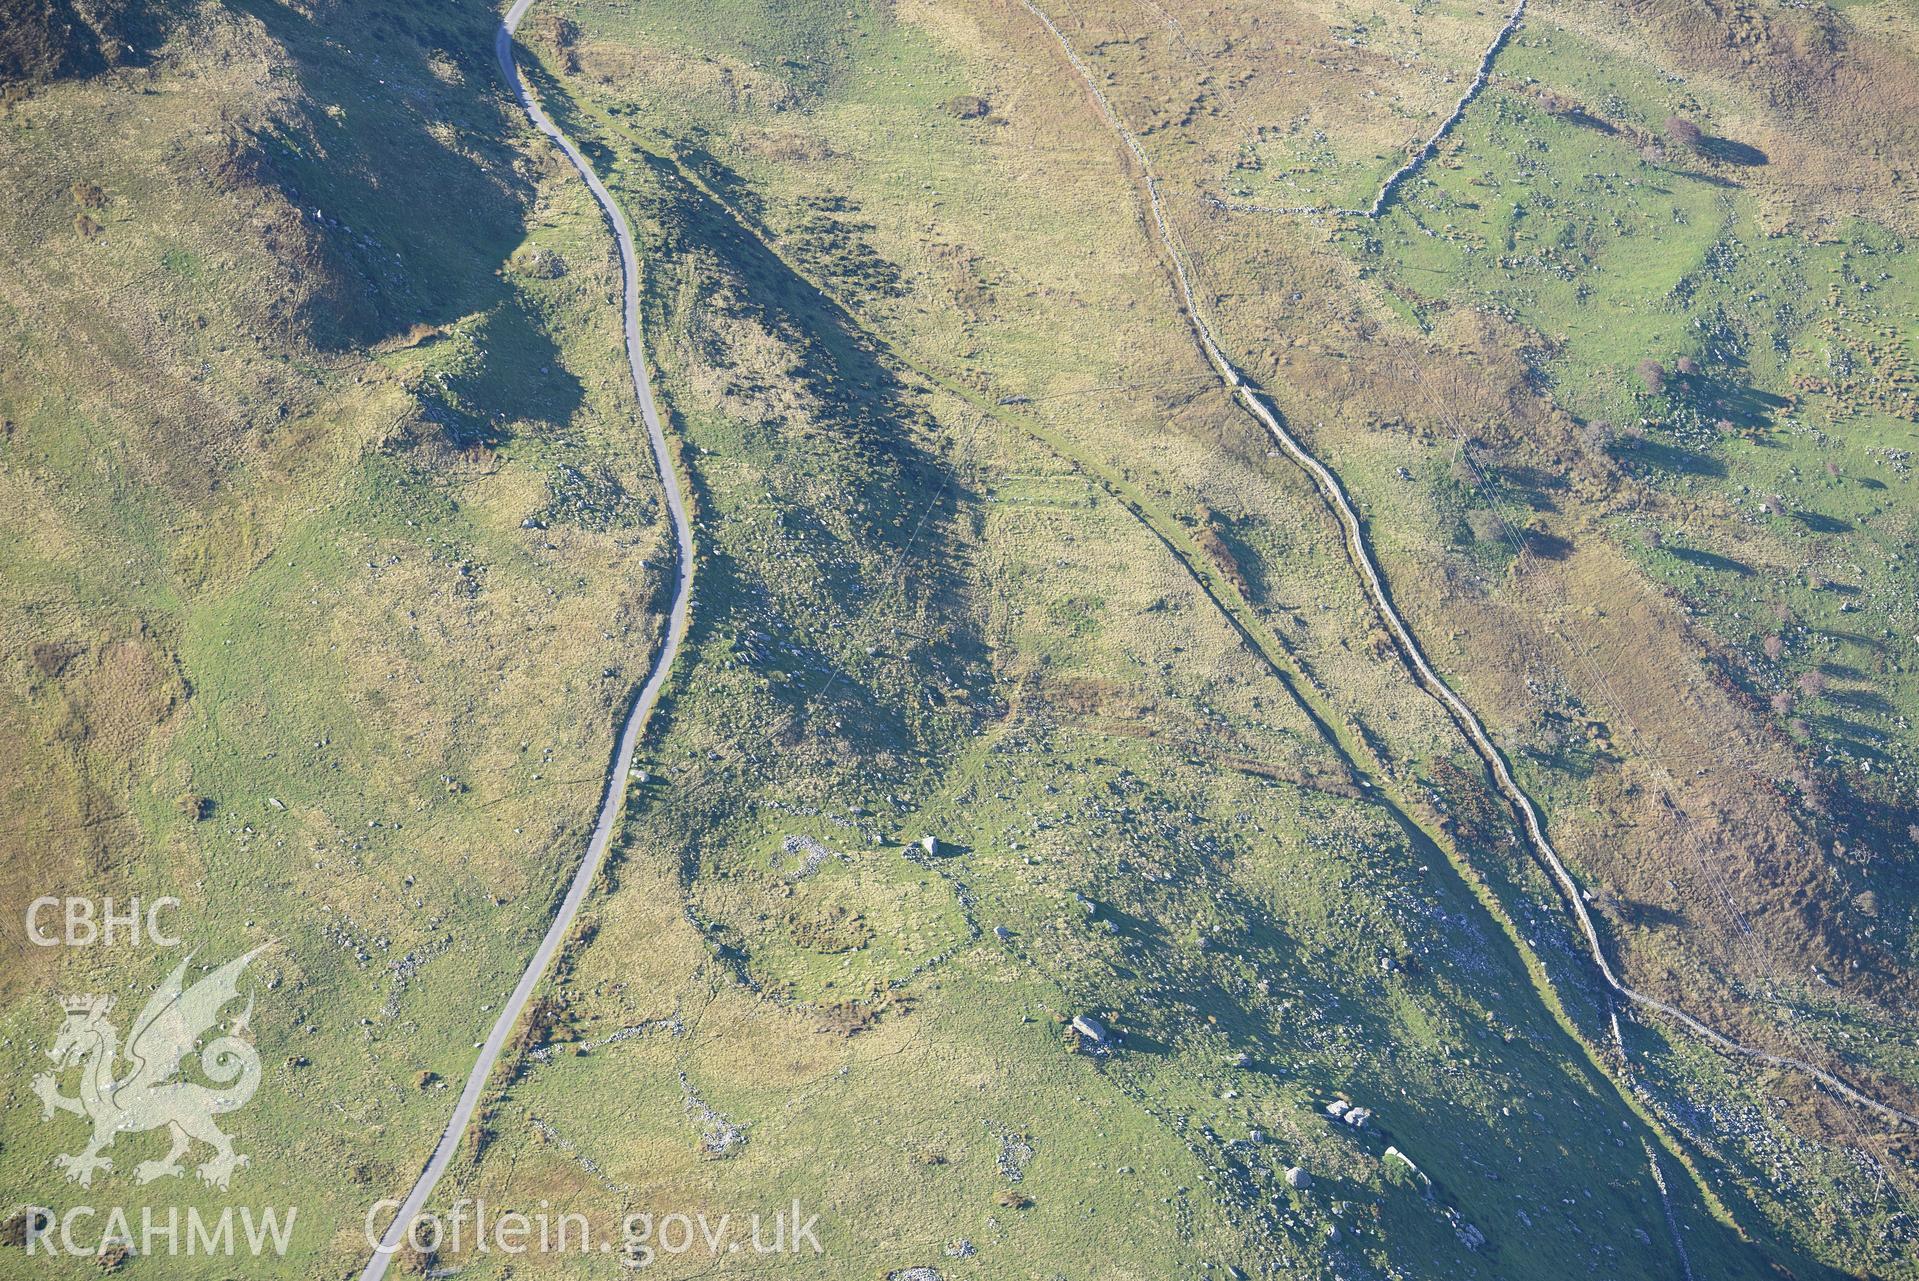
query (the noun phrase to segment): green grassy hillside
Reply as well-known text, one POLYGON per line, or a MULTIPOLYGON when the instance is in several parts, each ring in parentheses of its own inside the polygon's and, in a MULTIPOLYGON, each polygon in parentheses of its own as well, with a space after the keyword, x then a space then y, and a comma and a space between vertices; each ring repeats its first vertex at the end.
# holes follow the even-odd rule
MULTIPOLYGON (((1724 1144, 1691 1105, 1701 1090, 1745 1089, 1709 1057, 1631 1023, 1631 1069, 1612 1059, 1606 1009, 1552 902, 1448 726, 1410 694, 1310 493, 1227 408, 1186 336, 1109 134, 1030 29, 1006 13, 829 9, 769 26, 751 5, 678 15, 646 6, 576 7, 532 38, 551 76, 541 87, 653 239, 653 343, 689 439, 708 557, 703 628, 649 784, 634 796, 626 855, 556 998, 569 1015, 552 1048, 526 1061, 496 1113, 498 1137, 459 1191, 621 1211, 750 1210, 809 1195, 829 1226, 828 1273, 1015 1275, 1149 1275, 1176 1266, 1465 1274, 1734 1275, 1781 1266, 1807 1276, 1873 1247, 1847 1229, 1793 1225, 1746 1181, 1765 1143, 1724 1144), (842 451, 871 412, 906 425, 927 470, 881 492, 910 547, 841 532, 873 494, 835 496, 842 451), (1064 1023, 1088 1011, 1125 1035, 1112 1057, 1075 1055, 1064 1023), (1338 1097, 1377 1108, 1380 1138, 1353 1137, 1323 1112, 1338 1097), (928 671, 931 640, 955 643, 971 673, 928 671), (935 740, 913 733, 914 708, 948 714, 935 740), (614 1130, 568 1123, 583 1098, 614 1130), (849 338, 871 356, 852 366, 827 353, 849 338)), ((1878 1200, 1814 1141, 1806 1194, 1896 1231, 1903 1198, 1878 1200)), ((699 1254, 651 1266, 699 1271, 699 1254)))
POLYGON ((419 1162, 447 1102, 418 1078, 459 1079, 486 1000, 509 987, 582 845, 624 701, 651 657, 668 569, 660 505, 618 348, 617 273, 598 213, 546 151, 521 139, 491 56, 492 14, 472 7, 421 14, 343 5, 308 13, 264 5, 199 9, 149 66, 37 86, 0 117, 5 278, 0 287, 0 486, 5 487, 0 775, 4 775, 6 1183, 10 1196, 49 1205, 229 1203, 189 1178, 137 1187, 129 1175, 158 1137, 127 1138, 105 1190, 70 1187, 48 1161, 82 1139, 78 1120, 43 1124, 29 1086, 59 1018, 54 992, 117 991, 125 1019, 180 957, 164 949, 32 947, 23 935, 27 903, 41 894, 179 900, 173 926, 199 965, 266 943, 253 1026, 267 1081, 232 1130, 251 1160, 230 1195, 300 1208, 289 1275, 317 1275, 356 1248, 334 1236, 419 1162))
MULTIPOLYGON (((750 1274, 936 1281, 1013 1277, 1912 1278, 1912 1133, 1617 1001, 1465 737, 1407 672, 1317 491, 1232 398, 1198 347, 1147 199, 1156 195, 1220 344, 1350 490, 1396 605, 1535 798, 1622 975, 1749 1043, 1807 1059, 1914 1110, 1913 496, 1912 21, 1897 5, 1659 7, 1536 0, 1454 128, 1372 220, 1277 211, 1360 204, 1455 107, 1508 7, 1039 3, 1079 63, 1023 3, 539 0, 519 33, 521 71, 634 224, 645 349, 694 521, 692 628, 629 778, 612 855, 429 1208, 581 1216, 595 1246, 519 1255, 466 1242, 402 1256, 397 1272, 479 1277, 750 1274), (798 1208, 820 1243, 775 1257, 662 1235, 675 1215, 744 1224, 798 1208), (1141 146, 1125 147, 1079 67, 1141 146)), ((587 840, 621 716, 652 662, 675 566, 626 372, 612 239, 579 178, 506 96, 487 7, 337 3, 183 8, 125 57, 100 52, 114 9, 37 8, 1 49, 0 207, 0 787, 2 1171, 11 1203, 299 1207, 285 1258, 108 1259, 131 1275, 353 1277, 370 1207, 410 1187, 587 840), (33 1087, 68 993, 113 993, 121 1029, 164 975, 259 947, 249 1024, 266 1079, 228 1128, 251 1161, 225 1191, 133 1174, 165 1141, 128 1134, 92 1189, 61 1179, 82 1122, 42 1119, 33 1087), (24 936, 26 904, 44 894, 178 899, 183 948, 40 948, 24 936)))

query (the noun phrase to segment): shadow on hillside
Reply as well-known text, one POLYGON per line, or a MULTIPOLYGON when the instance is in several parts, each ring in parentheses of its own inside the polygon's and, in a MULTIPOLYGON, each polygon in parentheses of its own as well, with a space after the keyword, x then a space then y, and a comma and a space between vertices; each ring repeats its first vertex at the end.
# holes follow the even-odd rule
POLYGON ((1718 162, 1739 167, 1752 167, 1763 166, 1769 162, 1768 156, 1760 149, 1749 144, 1722 137, 1705 137, 1697 146, 1697 150, 1718 162))
POLYGON ((364 349, 425 326, 441 326, 477 313, 488 316, 481 330, 485 367, 462 376, 446 415, 461 444, 497 440, 492 423, 517 417, 565 423, 582 400, 582 388, 562 368, 557 347, 499 269, 523 237, 532 184, 514 168, 518 153, 505 142, 522 124, 493 55, 497 15, 485 7, 457 6, 420 10, 338 0, 314 18, 267 0, 235 0, 289 52, 301 93, 299 115, 237 141, 236 172, 279 193, 302 214, 297 234, 280 237, 292 273, 311 282, 304 304, 290 321, 322 350, 364 349))
POLYGON ((1783 397, 1745 382, 1747 362, 1734 355, 1721 355, 1712 370, 1688 374, 1674 372, 1669 381, 1669 393, 1691 405, 1703 417, 1720 419, 1736 430, 1757 430, 1770 426, 1777 414, 1787 408, 1789 402, 1783 397))
POLYGON ((71 0, 0 0, 0 84, 45 82, 89 77, 114 67, 147 66, 185 12, 186 5, 175 0, 93 0, 78 5, 71 0))
POLYGON ((1739 560, 1706 550, 1679 546, 1670 546, 1669 549, 1674 557, 1701 568, 1721 572, 1728 572, 1743 577, 1753 576, 1755 572, 1752 567, 1739 560))
POLYGON ((1624 453, 1626 457, 1638 459, 1651 466, 1673 474, 1709 477, 1723 477, 1726 473, 1725 464, 1711 456, 1658 440, 1644 439, 1632 443, 1624 453))
MULTIPOLYGON (((706 609, 694 622, 694 643, 705 644, 723 629, 757 630, 776 643, 789 676, 767 690, 794 717, 788 729, 834 717, 833 737, 870 747, 929 749, 934 742, 921 718, 942 703, 942 691, 978 684, 985 653, 967 604, 970 590, 949 538, 972 494, 944 460, 923 445, 935 427, 879 341, 848 311, 762 241, 754 226, 707 192, 739 193, 746 183, 714 157, 694 147, 680 159, 610 144, 540 67, 523 61, 521 70, 559 126, 571 136, 635 215, 642 258, 661 264, 690 264, 703 287, 690 342, 727 383, 728 412, 762 413, 769 400, 792 408, 740 424, 745 450, 770 477, 805 478, 776 495, 775 537, 788 573, 777 579, 717 541, 702 568, 706 609), (777 369, 742 360, 727 335, 750 329, 773 337, 783 358, 777 369), (884 655, 852 659, 833 638, 854 629, 887 637, 884 655)), ((673 319, 654 315, 645 323, 664 332, 673 319)), ((697 467, 691 481, 701 504, 707 502, 697 467)))
POLYGON ((1529 527, 1520 531, 1519 535, 1529 553, 1538 558, 1551 561, 1563 561, 1571 555, 1574 545, 1568 538, 1546 529, 1529 527))
POLYGON ((1793 519, 1813 533, 1824 534, 1836 534, 1850 532, 1853 528, 1852 524, 1842 519, 1825 515, 1814 511, 1802 509, 1793 512, 1793 519))
POLYGON ((1682 167, 1675 164, 1670 170, 1675 176, 1722 190, 1738 190, 1741 184, 1725 176, 1700 169, 1682 167))

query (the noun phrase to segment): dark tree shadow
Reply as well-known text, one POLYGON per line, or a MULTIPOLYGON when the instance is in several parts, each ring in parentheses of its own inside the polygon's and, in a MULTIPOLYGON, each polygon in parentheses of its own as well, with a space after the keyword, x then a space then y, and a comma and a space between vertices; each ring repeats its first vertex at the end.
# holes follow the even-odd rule
POLYGON ((1829 703, 1860 713, 1890 716, 1896 714, 1896 708, 1887 698, 1873 690, 1829 690, 1824 696, 1829 703))
POLYGON ((1653 902, 1615 896, 1608 899, 1608 905, 1621 920, 1636 928, 1683 928, 1687 922, 1682 914, 1653 902))
POLYGON ((1850 532, 1854 527, 1844 520, 1808 510, 1800 510, 1793 513, 1793 518, 1809 530, 1816 533, 1833 534, 1850 532))
POLYGON ((1698 169, 1674 168, 1670 171, 1678 177, 1723 190, 1732 190, 1740 188, 1740 184, 1725 176, 1698 169))
POLYGON ((1697 144, 1697 150, 1718 162, 1740 167, 1756 167, 1768 164, 1768 157, 1762 150, 1749 144, 1722 137, 1706 137, 1697 144))
MULTIPOLYGON (((1892 741, 1891 736, 1881 729, 1834 713, 1817 713, 1803 717, 1821 737, 1839 741, 1853 754, 1877 760, 1884 758, 1884 750, 1892 741)), ((1837 701, 1827 695, 1828 702, 1837 701)))
POLYGON ((1719 478, 1726 476, 1726 466, 1717 459, 1664 442, 1647 439, 1634 442, 1626 452, 1627 456, 1640 459, 1648 465, 1675 474, 1719 478))
POLYGON ((1667 548, 1678 559, 1706 569, 1733 573, 1743 577, 1752 576, 1755 571, 1748 565, 1738 560, 1706 550, 1674 546, 1667 548))
POLYGON ((1522 531, 1521 537, 1527 550, 1536 557, 1552 561, 1563 560, 1570 556, 1574 544, 1567 538, 1543 529, 1530 528, 1522 531))
POLYGON ((1753 386, 1744 378, 1748 363, 1736 356, 1725 355, 1720 357, 1713 369, 1689 374, 1674 373, 1668 378, 1669 393, 1689 404, 1703 417, 1722 419, 1736 429, 1755 430, 1770 426, 1776 414, 1788 406, 1786 398, 1753 386))
POLYGON ((1616 135, 1619 131, 1611 122, 1590 113, 1583 108, 1577 108, 1564 114, 1563 118, 1576 126, 1593 130, 1609 136, 1616 135))
POLYGON ((1566 479, 1562 476, 1536 467, 1525 465, 1506 465, 1498 468, 1496 482, 1502 493, 1510 493, 1536 512, 1558 511, 1558 504, 1554 494, 1566 488, 1566 479))
MULTIPOLYGON (((1820 628, 1821 633, 1832 640, 1858 646, 1877 653, 1885 653, 1886 644, 1883 638, 1834 627, 1820 628)), ((1864 681, 1866 676, 1855 667, 1834 662, 1821 663, 1823 669, 1836 675, 1864 681)), ((1858 588, 1851 588, 1840 594, 1857 594, 1858 588)), ((1829 585, 1827 591, 1840 591, 1839 587, 1829 585)))
POLYGON ((1271 600, 1271 587, 1264 556, 1241 535, 1238 521, 1218 519, 1214 530, 1230 555, 1235 569, 1243 581, 1242 588, 1248 598, 1257 601, 1271 600))

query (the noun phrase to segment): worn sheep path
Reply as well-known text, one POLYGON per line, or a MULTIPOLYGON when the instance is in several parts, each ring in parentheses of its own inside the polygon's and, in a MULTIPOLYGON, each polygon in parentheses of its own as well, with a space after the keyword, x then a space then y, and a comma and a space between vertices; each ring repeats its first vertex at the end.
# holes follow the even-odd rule
POLYGON ((693 578, 693 548, 688 515, 647 373, 640 333, 638 260, 629 222, 581 152, 533 99, 522 80, 513 56, 513 36, 534 0, 516 0, 496 33, 496 54, 505 77, 532 123, 565 153, 598 202, 617 241, 622 265, 624 341, 629 369, 664 494, 677 547, 677 584, 663 640, 650 671, 622 727, 597 821, 586 851, 546 932, 487 1034, 438 1144, 361 1273, 361 1281, 381 1281, 412 1223, 452 1162, 463 1135, 478 1109, 493 1067, 544 974, 560 948, 587 895, 604 858, 622 801, 637 743, 657 702, 688 628, 693 578))

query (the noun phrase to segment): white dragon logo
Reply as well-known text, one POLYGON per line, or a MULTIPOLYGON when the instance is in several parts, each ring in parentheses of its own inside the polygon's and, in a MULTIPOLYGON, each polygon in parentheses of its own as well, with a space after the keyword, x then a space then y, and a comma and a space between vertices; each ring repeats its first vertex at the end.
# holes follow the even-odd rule
POLYGON ((179 1161, 196 1139, 214 1148, 213 1156, 196 1168, 202 1181, 225 1190, 234 1170, 248 1163, 213 1119, 246 1105, 258 1088, 262 1074, 259 1053, 244 1038, 252 1009, 252 998, 228 1031, 197 1052, 201 1069, 214 1086, 173 1079, 227 1006, 239 998, 238 978, 262 947, 233 960, 186 988, 183 981, 191 957, 181 963, 149 1000, 133 1024, 124 1053, 107 1015, 115 1002, 108 996, 62 997, 66 1019, 48 1055, 62 1071, 77 1065, 81 1068, 77 1098, 59 1094, 56 1074, 40 1073, 32 1083, 46 1119, 63 1110, 92 1120, 93 1138, 81 1152, 53 1158, 71 1181, 89 1187, 96 1171, 112 1169, 111 1159, 101 1154, 120 1135, 168 1127, 172 1146, 164 1158, 139 1163, 134 1176, 141 1183, 184 1173, 179 1161))

